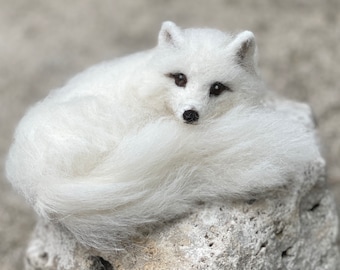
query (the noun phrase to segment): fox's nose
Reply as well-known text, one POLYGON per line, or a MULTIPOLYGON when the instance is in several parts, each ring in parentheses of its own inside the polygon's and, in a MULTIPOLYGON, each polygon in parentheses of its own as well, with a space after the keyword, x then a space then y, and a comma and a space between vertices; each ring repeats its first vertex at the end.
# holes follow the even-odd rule
POLYGON ((184 119, 186 123, 192 123, 198 121, 199 117, 199 113, 197 111, 193 110, 188 110, 184 111, 183 115, 183 119, 184 119))

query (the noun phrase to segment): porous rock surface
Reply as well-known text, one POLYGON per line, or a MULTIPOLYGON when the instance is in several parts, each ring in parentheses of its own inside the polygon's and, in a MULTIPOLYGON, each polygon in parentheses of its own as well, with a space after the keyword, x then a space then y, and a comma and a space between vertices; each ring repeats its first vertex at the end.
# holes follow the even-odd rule
POLYGON ((321 158, 310 165, 303 175, 293 179, 294 185, 289 184, 277 191, 263 194, 259 197, 250 198, 246 201, 222 201, 218 203, 198 205, 194 211, 186 216, 168 223, 145 236, 134 240, 126 246, 125 250, 117 251, 107 254, 85 248, 78 244, 68 232, 59 225, 39 221, 27 251, 25 264, 27 269, 31 270, 44 269, 93 269, 107 270, 162 269, 261 269, 275 270, 279 269, 328 270, 336 270, 339 264, 339 255, 336 244, 337 230, 337 217, 334 202, 325 182, 325 163, 321 158))

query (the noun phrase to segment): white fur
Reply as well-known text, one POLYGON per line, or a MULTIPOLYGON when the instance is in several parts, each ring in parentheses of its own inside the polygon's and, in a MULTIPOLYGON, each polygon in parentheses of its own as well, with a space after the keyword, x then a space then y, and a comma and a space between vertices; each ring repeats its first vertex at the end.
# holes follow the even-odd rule
POLYGON ((29 110, 18 126, 7 162, 7 176, 17 190, 23 194, 40 216, 63 223, 83 244, 102 249, 116 248, 120 241, 136 234, 139 228, 172 218, 184 213, 198 200, 204 201, 227 197, 247 197, 247 194, 259 192, 282 185, 296 173, 302 173, 305 167, 319 155, 313 132, 306 126, 287 114, 285 110, 276 110, 265 105, 267 94, 256 68, 256 48, 253 33, 244 32, 234 36, 210 29, 181 29, 171 22, 165 22, 160 32, 158 46, 151 50, 97 65, 77 76, 62 88, 54 91, 45 99, 29 110), (226 92, 217 97, 209 97, 209 86, 216 81, 228 83, 234 92, 226 92), (196 125, 185 124, 182 118, 183 111, 194 108, 201 115, 196 125), (176 72, 186 74, 188 82, 185 88, 178 87, 167 74, 176 72))

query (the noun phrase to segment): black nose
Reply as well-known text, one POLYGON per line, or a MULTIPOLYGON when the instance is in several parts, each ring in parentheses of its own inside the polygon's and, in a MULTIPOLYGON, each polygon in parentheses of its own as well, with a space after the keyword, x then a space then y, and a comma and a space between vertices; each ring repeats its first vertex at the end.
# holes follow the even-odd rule
POLYGON ((183 119, 187 122, 185 123, 190 123, 195 122, 199 119, 199 115, 197 111, 193 110, 185 110, 183 114, 183 119))

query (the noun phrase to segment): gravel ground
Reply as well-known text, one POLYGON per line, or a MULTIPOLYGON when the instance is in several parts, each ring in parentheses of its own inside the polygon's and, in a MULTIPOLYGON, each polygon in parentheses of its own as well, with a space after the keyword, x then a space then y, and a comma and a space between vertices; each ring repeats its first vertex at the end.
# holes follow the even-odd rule
POLYGON ((119 1, 63 0, 56 1, 36 0, 0 0, 0 187, 0 268, 4 270, 22 269, 22 257, 25 246, 35 222, 34 214, 18 195, 12 191, 4 176, 4 162, 15 126, 29 106, 46 95, 50 89, 58 87, 74 74, 95 63, 131 52, 155 46, 158 31, 163 20, 172 20, 184 27, 199 26, 219 28, 228 31, 251 30, 256 34, 260 55, 260 66, 264 77, 270 87, 284 96, 307 102, 312 106, 319 126, 324 148, 324 154, 328 162, 329 184, 340 207, 340 91, 338 82, 340 57, 339 41, 340 33, 340 1, 294 0, 279 1, 263 0, 253 1, 221 0, 205 1, 201 0, 173 1, 159 0, 119 1))

